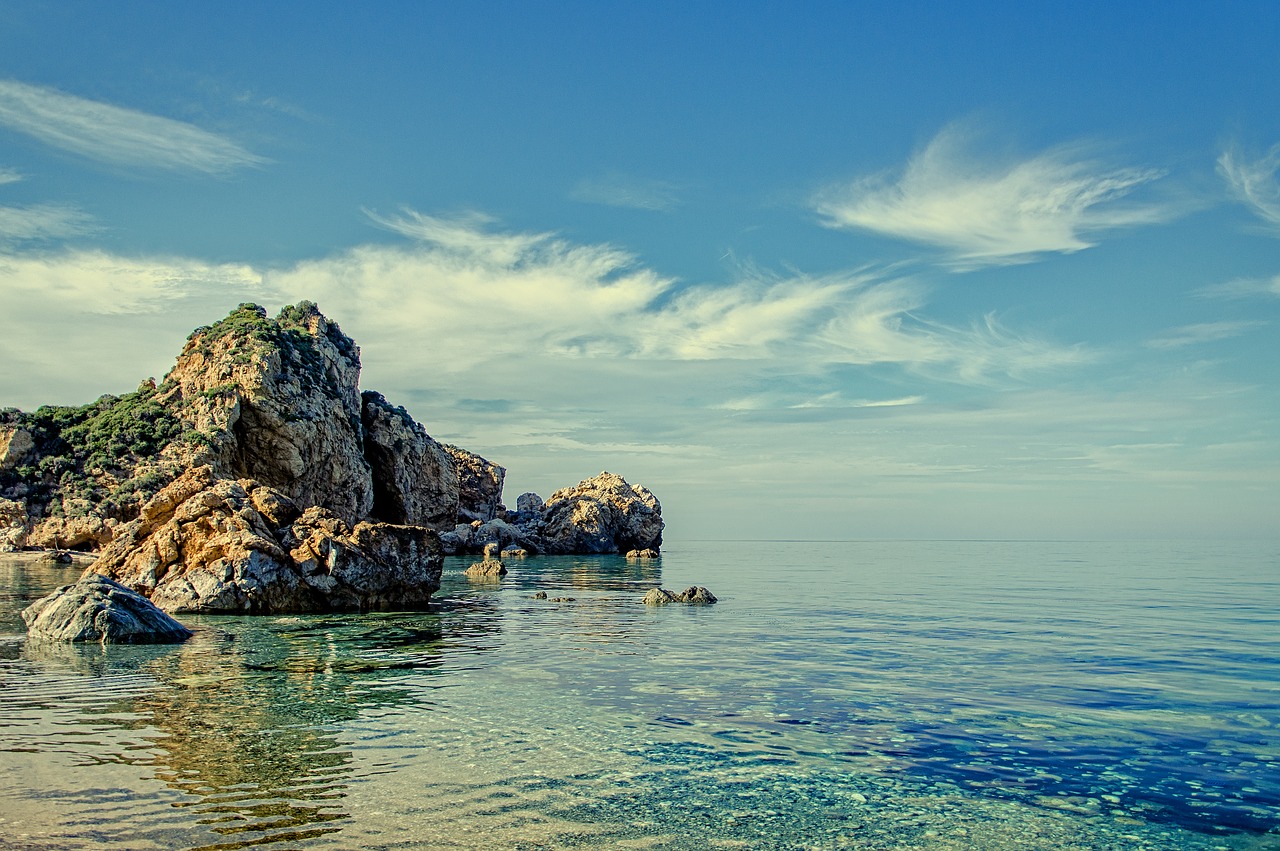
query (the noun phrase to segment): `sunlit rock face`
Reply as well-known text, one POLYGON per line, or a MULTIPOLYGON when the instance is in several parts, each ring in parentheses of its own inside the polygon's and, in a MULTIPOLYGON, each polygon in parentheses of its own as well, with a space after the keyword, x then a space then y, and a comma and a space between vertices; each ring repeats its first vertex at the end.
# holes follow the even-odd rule
POLYGON ((661 544, 664 525, 659 500, 643 485, 631 485, 619 475, 604 472, 575 486, 555 491, 542 507, 542 548, 547 553, 613 553, 647 549, 657 552, 661 544))
POLYGON ((357 611, 424 606, 439 586, 442 563, 440 545, 435 533, 424 527, 362 522, 352 527, 328 510, 315 505, 303 510, 280 491, 252 480, 221 479, 210 465, 190 470, 154 497, 134 521, 128 522, 87 572, 112 577, 144 594, 165 611, 255 614, 294 612, 357 611))

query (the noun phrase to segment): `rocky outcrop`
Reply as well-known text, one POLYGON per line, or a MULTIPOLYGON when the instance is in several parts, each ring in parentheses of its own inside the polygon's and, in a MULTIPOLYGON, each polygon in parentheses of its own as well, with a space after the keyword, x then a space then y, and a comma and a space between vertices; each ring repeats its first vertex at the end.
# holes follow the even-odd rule
POLYGON ((458 523, 468 523, 474 521, 487 522, 496 518, 503 509, 502 496, 505 468, 494 464, 479 456, 458 447, 446 444, 444 448, 453 457, 457 471, 459 486, 458 523))
POLYGON ((21 614, 32 638, 52 641, 116 643, 177 643, 191 636, 192 632, 157 607, 143 596, 104 576, 89 574, 73 585, 64 586, 25 609, 21 614))
POLYGON ((374 497, 371 513, 373 518, 390 523, 427 526, 438 531, 451 530, 457 524, 459 515, 459 476, 454 457, 401 407, 393 406, 379 393, 367 390, 362 396, 362 420, 364 431, 364 454, 371 471, 374 497))
MULTIPOLYGON (((521 494, 514 512, 502 505, 505 469, 467 450, 438 442, 404 410, 374 391, 359 392, 360 351, 353 341, 305 300, 270 319, 261 307, 245 303, 217 323, 193 331, 170 373, 158 384, 150 378, 125 397, 105 396, 84 407, 43 407, 32 413, 0 409, 0 548, 37 546, 101 552, 112 570, 154 561, 159 544, 150 540, 154 497, 194 469, 209 468, 199 489, 215 494, 224 507, 208 507, 227 536, 228 556, 213 556, 174 575, 190 575, 187 589, 139 577, 139 585, 165 596, 165 605, 224 610, 306 610, 312 594, 322 594, 326 605, 379 606, 365 592, 327 593, 317 576, 293 577, 281 526, 262 526, 250 515, 238 517, 240 503, 267 491, 295 506, 297 517, 314 506, 345 525, 328 536, 340 542, 380 525, 436 530, 447 553, 480 551, 487 543, 534 553, 610 553, 659 549, 663 525, 660 506, 649 490, 606 473, 554 494, 546 503, 533 493, 521 494), (232 579, 208 578, 224 568, 242 572, 232 579)), ((402 539, 409 533, 382 531, 383 537, 402 539)), ((156 563, 167 572, 173 562, 156 563)))
POLYGON ((439 585, 442 557, 435 533, 422 527, 362 522, 353 528, 327 510, 314 505, 303 511, 283 493, 256 481, 221 479, 210 465, 189 471, 146 503, 137 519, 126 524, 87 572, 109 576, 150 597, 160 607, 171 612, 272 613, 406 608, 425 605, 439 585))
POLYGON ((555 491, 542 509, 542 551, 549 553, 613 553, 647 549, 657 551, 661 544, 664 523, 659 502, 648 489, 640 485, 632 486, 619 476, 605 471, 595 477, 582 481, 576 486, 555 491))
POLYGON ((221 477, 251 479, 279 490, 300 505, 324 507, 350 524, 367 517, 373 504, 372 476, 364 456, 358 346, 309 302, 302 302, 269 321, 263 308, 248 303, 217 324, 193 332, 163 384, 159 401, 181 406, 200 433, 209 436, 208 460, 221 477))

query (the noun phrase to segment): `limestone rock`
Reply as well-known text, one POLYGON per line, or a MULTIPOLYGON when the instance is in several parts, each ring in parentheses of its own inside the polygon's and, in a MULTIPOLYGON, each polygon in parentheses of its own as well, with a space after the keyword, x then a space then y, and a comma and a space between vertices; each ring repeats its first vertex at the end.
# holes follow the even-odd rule
POLYGON ((422 426, 413 420, 403 408, 390 405, 381 394, 371 391, 362 393, 365 458, 371 469, 374 494, 372 516, 384 522, 425 526, 441 531, 452 529, 458 517, 459 495, 458 469, 453 456, 442 445, 431 438, 422 426))
POLYGON ((474 578, 497 578, 506 575, 508 571, 505 565, 499 560, 490 558, 486 558, 480 562, 473 563, 463 572, 466 576, 474 578))
POLYGON ((0 426, 0 471, 15 470, 31 459, 34 453, 35 444, 31 434, 28 430, 18 427, 0 426))
POLYGON ((192 334, 164 382, 161 400, 180 405, 199 431, 213 436, 209 460, 221 477, 250 479, 275 488, 300 505, 320 505, 350 524, 368 516, 373 504, 372 476, 363 452, 358 346, 310 302, 283 309, 273 321, 256 305, 246 304, 220 322, 192 334))
POLYGON ((65 586, 34 603, 21 613, 31 637, 56 641, 116 643, 172 643, 184 640, 192 635, 190 631, 141 595, 106 577, 90 574, 74 584, 65 586))
POLYGON ((649 490, 640 485, 632 486, 620 476, 604 472, 571 488, 557 490, 544 504, 542 538, 544 551, 550 553, 613 553, 644 549, 659 550, 664 525, 659 502, 649 490))
POLYGON ((659 552, 651 548, 634 549, 627 552, 625 557, 630 560, 637 559, 654 559, 660 556, 659 552))
POLYGON ((88 572, 111 576, 149 596, 159 607, 172 612, 274 613, 409 608, 425 605, 439 585, 442 558, 435 534, 425 528, 361 522, 353 528, 327 510, 314 506, 300 513, 296 505, 280 492, 252 480, 220 479, 210 465, 188 471, 145 505, 137 519, 125 525, 88 572))
POLYGON ((502 489, 506 471, 503 467, 493 464, 480 456, 455 446, 445 444, 444 449, 454 458, 459 484, 459 497, 458 518, 459 522, 481 521, 486 522, 494 519, 502 509, 502 489))
POLYGON ((652 588, 641 601, 646 605, 666 605, 674 603, 680 603, 692 605, 709 605, 717 602, 717 598, 705 587, 697 586, 692 586, 677 594, 663 588, 652 588))
POLYGON ((27 545, 32 546, 56 549, 64 548, 85 550, 98 549, 111 542, 118 522, 113 519, 94 514, 74 518, 56 517, 47 518, 35 526, 28 535, 27 545))
POLYGON ((25 502, 18 500, 12 500, 0 498, 0 552, 13 552, 21 549, 26 545, 28 532, 27 525, 28 518, 25 502))

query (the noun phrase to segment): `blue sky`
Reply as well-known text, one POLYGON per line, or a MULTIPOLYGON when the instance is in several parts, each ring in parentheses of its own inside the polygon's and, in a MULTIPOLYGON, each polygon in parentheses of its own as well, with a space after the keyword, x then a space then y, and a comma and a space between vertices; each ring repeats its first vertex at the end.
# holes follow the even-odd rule
POLYGON ((1013 3, 647 4, 523 3, 9 3, 0 15, 0 405, 78 404, 165 373, 189 331, 247 300, 275 308, 309 297, 363 346, 364 385, 407 407, 432 433, 509 467, 507 497, 554 490, 607 468, 648 486, 663 500, 670 538, 974 538, 1273 537, 1280 526, 1280 49, 1280 6, 1272 2, 1081 4, 1013 3))

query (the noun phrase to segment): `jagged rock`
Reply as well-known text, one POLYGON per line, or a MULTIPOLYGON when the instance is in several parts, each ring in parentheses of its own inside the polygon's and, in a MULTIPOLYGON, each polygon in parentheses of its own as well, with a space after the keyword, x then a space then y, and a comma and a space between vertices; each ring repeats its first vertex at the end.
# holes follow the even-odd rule
POLYGON ((300 513, 294 503, 278 491, 254 481, 221 479, 209 465, 189 471, 154 497, 135 520, 125 525, 88 571, 110 576, 149 596, 159 607, 172 612, 278 613, 422 607, 439 585, 442 557, 434 533, 424 528, 362 522, 353 527, 317 505, 300 513))
POLYGON ((141 595, 106 577, 92 574, 83 577, 76 584, 64 586, 25 609, 21 614, 33 638, 58 641, 116 643, 180 643, 193 633, 141 595))
POLYGON ((34 453, 35 444, 30 432, 24 428, 0 426, 0 471, 15 470, 31 459, 34 453))
POLYGON ((210 461, 221 477, 251 479, 275 488, 302 506, 321 505, 350 524, 367 517, 373 504, 372 477, 362 449, 359 347, 311 303, 304 301, 269 320, 261 307, 247 303, 215 325, 194 331, 163 384, 162 402, 181 403, 199 431, 212 436, 210 461))
POLYGON ((365 458, 371 469, 374 495, 372 517, 385 522, 426 526, 441 531, 453 528, 458 517, 459 495, 458 472, 454 457, 428 434, 403 408, 390 405, 381 394, 371 391, 362 393, 365 458))
POLYGON ((0 552, 13 552, 21 549, 26 545, 28 532, 27 525, 28 520, 26 504, 22 501, 5 499, 0 498, 0 552))
POLYGON ((527 512, 541 514, 545 504, 543 499, 538 494, 531 492, 527 492, 517 497, 517 511, 522 513, 527 512))
POLYGON ((27 538, 27 545, 55 549, 97 549, 110 543, 114 536, 117 520, 93 514, 72 518, 53 517, 47 518, 33 528, 27 538))
POLYGON ((651 548, 634 549, 627 552, 625 557, 628 559, 655 559, 661 555, 658 551, 651 548))
POLYGON ((626 552, 633 549, 659 549, 664 525, 659 502, 649 490, 640 485, 632 486, 621 477, 604 471, 594 478, 582 481, 576 486, 556 491, 546 502, 543 513, 542 543, 544 551, 550 553, 609 553, 626 552))
POLYGON ((503 558, 524 558, 528 557, 530 553, 526 549, 520 548, 508 548, 501 551, 500 556, 503 558))
POLYGON ((483 555, 486 560, 497 558, 500 551, 500 545, 496 543, 486 543, 483 550, 483 555))
POLYGON ((705 587, 697 586, 692 586, 677 594, 666 589, 658 588, 650 589, 642 600, 642 604, 659 606, 675 603, 682 603, 692 605, 709 605, 717 602, 717 598, 705 587))
POLYGON ((502 509, 502 489, 506 471, 503 467, 493 464, 480 456, 455 446, 445 444, 444 448, 454 458, 459 482, 459 497, 458 522, 482 521, 486 522, 494 519, 502 509))
POLYGON ((486 557, 483 561, 474 563, 467 568, 464 572, 466 576, 474 578, 496 578, 506 575, 508 571, 505 565, 499 560, 486 557))

